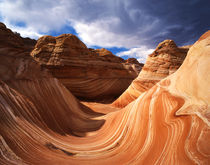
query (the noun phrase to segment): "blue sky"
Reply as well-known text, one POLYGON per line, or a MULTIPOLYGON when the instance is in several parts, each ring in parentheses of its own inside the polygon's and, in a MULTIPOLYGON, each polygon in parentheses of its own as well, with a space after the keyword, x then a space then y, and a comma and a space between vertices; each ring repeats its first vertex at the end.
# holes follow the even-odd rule
POLYGON ((118 56, 131 57, 135 57, 141 62, 145 62, 147 55, 151 53, 158 44, 160 42, 166 39, 173 39, 179 46, 193 44, 199 37, 199 36, 210 28, 210 11, 210 0, 164 0, 160 1, 154 0, 0 0, 0 21, 4 23, 14 31, 18 32, 24 37, 29 37, 37 39, 43 35, 51 35, 56 36, 65 33, 72 33, 78 36, 88 47, 95 48, 99 48, 103 47, 108 49, 118 56))

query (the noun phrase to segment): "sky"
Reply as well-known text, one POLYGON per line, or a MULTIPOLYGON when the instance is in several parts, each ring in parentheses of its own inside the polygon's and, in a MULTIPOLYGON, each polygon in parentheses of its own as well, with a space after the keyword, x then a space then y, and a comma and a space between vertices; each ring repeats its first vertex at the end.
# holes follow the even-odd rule
POLYGON ((147 57, 147 55, 151 53, 159 43, 166 39, 171 39, 175 41, 178 46, 193 44, 205 31, 210 30, 210 0, 163 0, 159 1, 155 0, 0 0, 0 21, 6 24, 8 28, 20 33, 24 37, 28 37, 36 39, 43 35, 48 35, 57 36, 64 33, 71 33, 77 35, 88 47, 95 48, 100 48, 104 47, 113 52, 113 54, 126 58, 133 57, 144 63, 147 57))

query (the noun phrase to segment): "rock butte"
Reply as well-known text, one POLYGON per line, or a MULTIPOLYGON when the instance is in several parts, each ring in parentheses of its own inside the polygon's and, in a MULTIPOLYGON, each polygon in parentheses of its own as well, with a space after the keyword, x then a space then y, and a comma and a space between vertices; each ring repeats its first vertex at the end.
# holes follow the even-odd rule
POLYGON ((129 87, 118 99, 113 102, 113 106, 122 108, 129 104, 129 103, 133 101, 141 95, 141 94, 149 89, 162 79, 173 73, 180 67, 184 60, 188 51, 190 46, 181 47, 181 48, 177 47, 174 41, 172 40, 165 40, 159 44, 153 53, 149 55, 146 61, 146 62, 137 78, 133 81, 129 87))
POLYGON ((97 100, 101 101, 107 100, 111 100, 115 99, 120 96, 123 92, 130 84, 134 78, 136 78, 142 66, 138 63, 127 63, 121 58, 114 55, 109 51, 105 49, 88 49, 84 43, 78 39, 75 35, 69 34, 64 34, 57 37, 48 36, 44 36, 39 39, 31 55, 37 61, 45 68, 49 69, 53 76, 57 78, 76 96, 80 99, 85 100, 97 100))
MULTIPOLYGON (((156 84, 150 89, 124 108, 120 110, 108 113, 105 115, 96 112, 80 103, 56 78, 50 77, 49 73, 41 67, 36 62, 31 67, 40 72, 33 77, 29 74, 24 74, 24 78, 8 77, 4 77, 4 81, 0 81, 0 164, 57 164, 67 165, 90 164, 100 165, 107 164, 119 165, 126 164, 145 164, 149 165, 158 164, 168 164, 173 165, 182 164, 186 165, 197 164, 209 164, 210 160, 210 125, 209 120, 210 106, 210 77, 208 73, 210 69, 210 31, 202 36, 190 49, 187 56, 182 65, 177 71, 156 84)), ((6 62, 11 63, 13 58, 8 58, 6 62)), ((0 58, 5 55, 1 53, 2 49, 0 49, 0 58)), ((101 103, 102 108, 107 107, 101 103)), ((13 54, 19 49, 15 49, 12 54, 13 54)))

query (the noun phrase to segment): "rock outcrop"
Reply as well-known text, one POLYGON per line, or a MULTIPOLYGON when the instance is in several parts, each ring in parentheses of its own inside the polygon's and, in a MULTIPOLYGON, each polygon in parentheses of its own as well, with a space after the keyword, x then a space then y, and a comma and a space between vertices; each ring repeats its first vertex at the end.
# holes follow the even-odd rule
POLYGON ((129 86, 133 79, 137 77, 138 73, 135 64, 128 64, 124 63, 124 60, 119 57, 114 56, 111 52, 105 49, 88 49, 84 43, 78 39, 75 35, 69 34, 64 34, 57 37, 48 36, 44 36, 39 39, 34 49, 31 54, 32 57, 42 65, 42 67, 49 69, 53 76, 57 78, 76 96, 80 99, 85 100, 111 100, 115 99, 129 86))
POLYGON ((182 164, 186 165, 199 164, 207 165, 210 161, 210 145, 209 141, 210 137, 210 80, 209 73, 210 67, 209 63, 210 59, 210 31, 202 36, 190 49, 186 58, 181 67, 174 73, 159 82, 123 109, 103 116, 83 107, 65 87, 55 78, 48 79, 44 78, 39 80, 29 81, 17 80, 12 83, 13 88, 1 81, 0 88, 0 164, 10 165, 13 164, 70 164, 74 165, 85 164, 101 165, 114 164, 145 164, 149 165, 158 164, 169 164, 173 165, 182 164))
POLYGON ((28 80, 32 80, 36 77, 44 77, 49 76, 46 70, 42 68, 41 67, 38 62, 37 62, 30 56, 30 52, 32 51, 34 44, 35 46, 36 41, 28 38, 23 38, 18 35, 19 34, 13 32, 9 29, 2 23, 0 23, 0 80, 4 81, 5 82, 15 80, 22 80, 20 79, 28 80))
MULTIPOLYGON (((62 117, 59 123, 56 119, 56 125, 52 124, 47 126, 52 130, 57 131, 64 132, 68 130, 68 133, 73 131, 70 125, 75 125, 72 123, 78 122, 79 120, 83 123, 86 119, 79 119, 77 115, 67 114, 65 111, 69 111, 69 109, 73 109, 73 111, 77 111, 84 110, 91 114, 89 109, 83 105, 79 103, 75 97, 56 79, 52 77, 48 70, 41 67, 39 63, 34 60, 30 55, 31 47, 31 43, 30 39, 25 40, 25 39, 14 33, 10 30, 6 28, 5 24, 0 24, 0 66, 0 80, 2 96, 1 99, 3 100, 12 97, 15 99, 14 105, 12 105, 2 104, 2 109, 9 112, 11 107, 10 106, 16 107, 19 112, 14 113, 27 113, 31 114, 40 113, 43 118, 42 120, 46 123, 49 123, 55 119, 57 114, 62 117), (69 119, 68 128, 69 129, 63 129, 63 120, 67 115, 69 119), (61 108, 62 106, 63 111, 61 112, 60 110, 56 110, 56 107, 61 108), (67 91, 67 98, 63 98, 67 91), (50 110, 54 109, 56 113, 55 114, 50 110), (73 103, 74 107, 71 105, 73 103)), ((85 129, 79 129, 79 133, 80 132, 85 129)))
POLYGON ((95 53, 99 56, 102 57, 107 61, 119 63, 124 63, 125 61, 125 60, 119 57, 112 54, 112 52, 104 48, 100 48, 102 49, 92 49, 91 51, 95 53))
POLYGON ((131 102, 141 95, 141 94, 149 89, 162 79, 175 72, 181 65, 186 56, 188 49, 189 51, 188 47, 186 48, 181 48, 177 47, 174 41, 170 40, 165 40, 159 44, 153 53, 149 55, 146 62, 137 78, 133 81, 129 87, 112 105, 113 105, 117 107, 124 107, 131 102))
POLYGON ((126 63, 137 64, 137 65, 141 65, 142 68, 144 66, 144 64, 137 62, 139 61, 135 58, 128 58, 126 61, 126 63))
MULTIPOLYGON (((33 131, 37 131, 37 135, 45 130, 50 130, 52 138, 56 134, 63 136, 63 135, 68 134, 75 136, 84 136, 87 131, 94 131, 99 128, 104 124, 104 120, 96 120, 92 118, 102 115, 103 114, 94 112, 87 107, 80 103, 78 101, 57 79, 52 77, 51 74, 30 56, 30 52, 33 48, 34 40, 27 39, 21 37, 7 28, 4 24, 0 24, 0 102, 0 164, 8 165, 15 164, 31 164, 20 156, 31 152, 29 150, 17 149, 22 154, 17 154, 15 150, 16 147, 24 143, 26 146, 31 144, 36 141, 33 137, 29 137, 25 132, 36 133, 33 131)), ((37 162, 33 162, 32 164, 37 164, 37 162)), ((48 143, 44 144, 49 147, 48 143)))
POLYGON ((129 59, 125 60, 125 63, 128 64, 132 64, 136 71, 136 73, 140 73, 140 72, 144 65, 143 63, 139 63, 137 59, 135 58, 127 58, 129 59))

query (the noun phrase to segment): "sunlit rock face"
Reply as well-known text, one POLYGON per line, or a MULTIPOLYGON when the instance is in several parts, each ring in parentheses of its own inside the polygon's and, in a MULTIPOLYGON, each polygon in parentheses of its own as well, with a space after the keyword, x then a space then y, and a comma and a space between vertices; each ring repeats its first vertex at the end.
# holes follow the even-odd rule
MULTIPOLYGON (((150 165, 158 164, 183 165, 201 164, 208 165, 210 161, 210 145, 209 141, 210 137, 210 80, 209 73, 210 67, 209 63, 210 59, 210 31, 202 36, 190 49, 187 56, 182 65, 177 71, 159 82, 131 103, 124 108, 107 114, 97 113, 82 104, 60 83, 58 79, 52 77, 36 63, 31 66, 38 65, 37 69, 33 69, 41 74, 34 74, 33 77, 29 74, 22 74, 25 78, 16 78, 14 75, 6 79, 8 81, 0 81, 0 164, 6 165, 17 164, 39 165, 42 164, 82 165, 86 164, 103 165, 145 164, 150 165)), ((100 103, 101 109, 106 108, 106 105, 100 103)), ((7 59, 8 64, 12 63, 12 58, 7 59)))
POLYGON ((181 65, 186 56, 187 52, 189 49, 189 47, 185 47, 181 48, 177 47, 174 41, 172 40, 165 40, 159 44, 153 53, 149 55, 145 64, 137 78, 133 81, 129 87, 112 105, 120 108, 124 107, 131 102, 140 96, 141 94, 149 89, 162 79, 175 72, 181 65))
POLYGON ((45 68, 49 69, 54 77, 58 78, 74 95, 81 99, 86 100, 100 100, 113 99, 118 97, 130 84, 134 78, 136 78, 139 72, 134 64, 126 64, 123 59, 114 55, 109 51, 105 49, 88 49, 84 43, 78 39, 75 35, 69 34, 64 34, 57 37, 48 36, 44 36, 39 39, 34 49, 31 54, 33 58, 41 64, 45 68))

